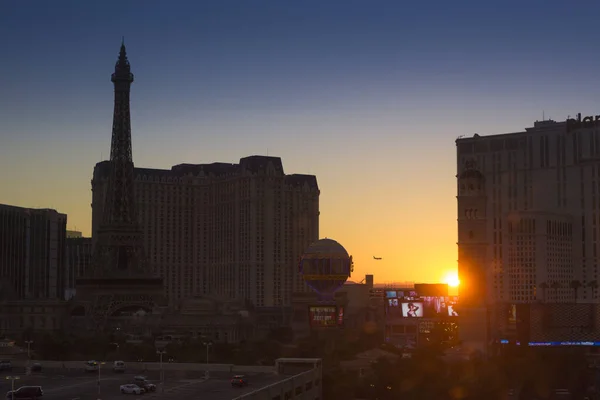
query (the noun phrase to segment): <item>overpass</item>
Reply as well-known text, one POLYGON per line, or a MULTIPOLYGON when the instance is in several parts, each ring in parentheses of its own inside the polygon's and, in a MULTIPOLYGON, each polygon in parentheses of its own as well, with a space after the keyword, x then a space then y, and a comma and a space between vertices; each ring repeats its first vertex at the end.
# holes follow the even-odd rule
POLYGON ((281 358, 276 361, 275 369, 278 375, 282 375, 282 380, 251 392, 246 393, 232 400, 285 400, 289 399, 302 400, 322 400, 322 363, 321 359, 281 358))

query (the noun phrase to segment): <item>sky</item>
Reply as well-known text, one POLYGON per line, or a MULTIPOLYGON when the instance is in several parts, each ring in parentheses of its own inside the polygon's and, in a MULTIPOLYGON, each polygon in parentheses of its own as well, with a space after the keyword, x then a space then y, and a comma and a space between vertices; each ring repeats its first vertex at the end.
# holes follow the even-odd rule
POLYGON ((600 3, 584 0, 575 3, 549 0, 487 2, 475 1, 340 1, 222 0, 194 2, 167 1, 0 1, 0 134, 0 203, 39 208, 54 208, 68 215, 68 228, 91 234, 91 178, 94 165, 109 156, 114 92, 110 79, 123 35, 135 79, 131 94, 133 153, 136 166, 168 169, 179 163, 237 162, 247 155, 280 156, 286 173, 316 174, 320 188, 320 236, 337 240, 354 256, 356 281, 371 272, 378 283, 397 281, 438 282, 457 270, 456 183, 455 139, 461 135, 518 132, 544 116, 559 120, 576 113, 597 114, 599 110, 600 64, 598 18, 600 3))

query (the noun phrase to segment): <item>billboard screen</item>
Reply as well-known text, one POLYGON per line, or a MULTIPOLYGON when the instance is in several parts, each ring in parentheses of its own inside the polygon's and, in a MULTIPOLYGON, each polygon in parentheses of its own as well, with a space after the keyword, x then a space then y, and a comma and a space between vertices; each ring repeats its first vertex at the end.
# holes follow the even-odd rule
POLYGON ((385 309, 386 316, 389 320, 390 319, 402 318, 402 310, 400 301, 396 298, 388 298, 387 300, 386 298, 385 309))
POLYGON ((421 302, 407 302, 405 303, 401 303, 402 316, 408 318, 423 317, 423 303, 421 302))
POLYGON ((458 309, 458 298, 459 297, 455 296, 453 297, 449 297, 448 299, 447 306, 448 316, 451 317, 457 317, 459 316, 458 309))
POLYGON ((317 306, 309 306, 309 322, 311 327, 315 328, 336 326, 338 323, 338 311, 335 305, 326 306, 321 305, 317 306))
POLYGON ((449 293, 448 288, 448 284, 415 284, 414 287, 415 291, 421 296, 442 297, 447 297, 449 293))

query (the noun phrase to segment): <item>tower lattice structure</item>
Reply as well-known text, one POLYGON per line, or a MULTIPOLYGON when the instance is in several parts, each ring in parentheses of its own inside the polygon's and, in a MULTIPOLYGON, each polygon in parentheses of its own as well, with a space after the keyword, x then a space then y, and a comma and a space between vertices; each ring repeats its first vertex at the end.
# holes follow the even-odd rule
POLYGON ((164 291, 162 279, 154 277, 146 261, 142 230, 137 219, 134 185, 134 165, 132 157, 131 123, 130 112, 130 87, 134 80, 124 43, 122 43, 118 60, 111 78, 114 85, 114 107, 110 161, 110 173, 107 185, 101 225, 96 233, 97 238, 93 251, 91 267, 88 276, 77 280, 77 299, 85 308, 85 314, 89 323, 88 328, 103 330, 109 318, 123 308, 138 307, 154 315, 157 307, 164 304, 164 291))
POLYGON ((110 173, 106 193, 106 199, 103 212, 103 221, 98 232, 98 239, 94 249, 92 275, 97 278, 106 277, 121 277, 148 276, 149 272, 145 270, 145 253, 143 245, 143 234, 137 220, 136 205, 133 182, 134 165, 132 157, 131 123, 130 112, 130 89, 134 79, 123 42, 118 59, 111 80, 114 85, 114 108, 110 160, 110 173))

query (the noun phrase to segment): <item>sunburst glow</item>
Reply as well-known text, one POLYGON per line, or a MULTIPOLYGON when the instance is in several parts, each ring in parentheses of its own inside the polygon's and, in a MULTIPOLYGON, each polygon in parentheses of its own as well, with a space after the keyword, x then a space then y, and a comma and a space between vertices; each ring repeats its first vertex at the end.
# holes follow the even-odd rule
POLYGON ((444 283, 446 283, 451 287, 458 287, 460 283, 460 281, 457 273, 456 272, 452 272, 447 274, 444 280, 444 283))

